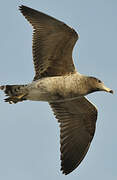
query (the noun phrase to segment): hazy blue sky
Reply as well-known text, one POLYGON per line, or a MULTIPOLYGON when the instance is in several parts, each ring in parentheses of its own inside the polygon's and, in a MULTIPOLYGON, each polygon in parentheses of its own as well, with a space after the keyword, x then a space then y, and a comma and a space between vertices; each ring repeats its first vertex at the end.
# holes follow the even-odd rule
POLYGON ((114 90, 115 94, 113 95, 104 92, 91 94, 89 98, 98 108, 99 112, 96 132, 89 151, 85 158, 79 167, 69 175, 67 176, 62 175, 60 171, 60 154, 59 150, 60 146, 59 141, 59 126, 50 109, 47 103, 39 102, 27 102, 11 105, 3 102, 4 95, 0 91, 0 180, 44 180, 48 179, 53 180, 66 180, 83 180, 87 179, 94 180, 104 179, 109 180, 117 180, 117 106, 117 96, 116 92, 117 88, 117 10, 117 0, 33 0, 19 0, 11 0, 13 1, 5 0, 0 2, 0 84, 9 84, 26 83, 30 82, 33 78, 34 73, 32 61, 32 31, 31 27, 18 10, 18 5, 23 4, 41 11, 57 18, 63 21, 73 28, 79 33, 80 37, 75 47, 73 55, 78 71, 88 75, 93 75, 104 81, 106 85, 114 90))

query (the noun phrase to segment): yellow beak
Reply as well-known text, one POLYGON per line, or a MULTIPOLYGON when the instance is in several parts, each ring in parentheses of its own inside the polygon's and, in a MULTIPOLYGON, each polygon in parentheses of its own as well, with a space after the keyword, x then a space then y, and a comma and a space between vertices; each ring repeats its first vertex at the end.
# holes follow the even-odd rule
POLYGON ((108 88, 105 86, 103 86, 103 90, 112 94, 114 93, 112 89, 108 88))

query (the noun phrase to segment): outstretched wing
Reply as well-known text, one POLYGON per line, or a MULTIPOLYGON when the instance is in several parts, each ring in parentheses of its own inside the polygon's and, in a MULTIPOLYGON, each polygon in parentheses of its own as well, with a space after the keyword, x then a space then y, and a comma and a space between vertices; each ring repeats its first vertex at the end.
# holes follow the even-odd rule
POLYGON ((33 56, 35 71, 35 75, 34 80, 36 80, 43 77, 47 77, 64 75, 70 73, 74 73, 75 69, 72 58, 72 51, 75 44, 78 38, 78 34, 71 28, 62 22, 55 19, 43 13, 30 8, 25 6, 20 6, 20 10, 25 17, 32 25, 34 30, 33 35, 33 56))
POLYGON ((97 110, 94 105, 93 105, 84 97, 82 97, 77 99, 69 101, 64 102, 60 102, 50 103, 51 108, 52 108, 57 119, 60 124, 60 137, 61 149, 60 147, 61 155, 61 170, 62 170, 64 174, 68 174, 74 170, 80 163, 83 159, 87 152, 91 142, 94 135, 96 122, 97 118, 97 110))

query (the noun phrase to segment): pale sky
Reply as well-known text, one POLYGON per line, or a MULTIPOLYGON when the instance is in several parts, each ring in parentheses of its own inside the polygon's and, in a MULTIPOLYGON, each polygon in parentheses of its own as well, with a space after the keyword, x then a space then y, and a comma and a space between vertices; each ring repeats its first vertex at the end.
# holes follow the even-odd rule
POLYGON ((2 90, 0 93, 0 180, 48 180, 46 179, 55 180, 72 180, 83 180, 87 179, 94 180, 104 179, 109 180, 117 180, 117 138, 117 122, 116 118, 117 114, 117 84, 116 80, 117 74, 117 0, 35 0, 30 0, 26 1, 22 0, 13 0, 11 1, 5 0, 0 2, 0 81, 0 85, 7 84, 24 84, 32 81, 34 74, 32 59, 32 28, 20 13, 17 7, 22 4, 44 12, 64 22, 75 29, 79 34, 80 37, 75 47, 73 54, 74 59, 77 70, 81 73, 97 77, 103 81, 104 81, 105 85, 114 90, 114 95, 102 92, 94 93, 88 96, 91 101, 97 106, 99 112, 98 116, 96 132, 90 148, 86 156, 78 168, 70 174, 66 176, 60 172, 60 161, 59 126, 48 104, 43 102, 33 102, 29 101, 13 105, 3 102, 4 96, 2 90))

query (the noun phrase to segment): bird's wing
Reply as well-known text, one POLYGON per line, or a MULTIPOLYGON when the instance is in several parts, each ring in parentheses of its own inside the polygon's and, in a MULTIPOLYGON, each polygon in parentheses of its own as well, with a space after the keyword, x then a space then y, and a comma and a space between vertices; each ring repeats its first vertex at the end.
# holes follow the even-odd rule
POLYGON ((70 73, 74 73, 75 69, 72 58, 72 51, 75 44, 78 38, 78 34, 71 28, 62 22, 41 12, 35 10, 25 6, 20 6, 20 10, 25 17, 32 25, 34 30, 33 35, 33 56, 35 71, 35 75, 34 80, 41 79, 39 78, 46 77, 57 76, 64 75, 70 73))
POLYGON ((58 120, 60 124, 60 137, 61 149, 60 147, 61 155, 61 170, 62 170, 64 174, 68 174, 74 170, 80 163, 83 159, 87 152, 90 145, 92 139, 94 135, 96 122, 97 118, 97 110, 95 106, 88 101, 85 97, 82 97, 71 101, 50 103, 50 105, 54 112, 54 114, 58 120))

